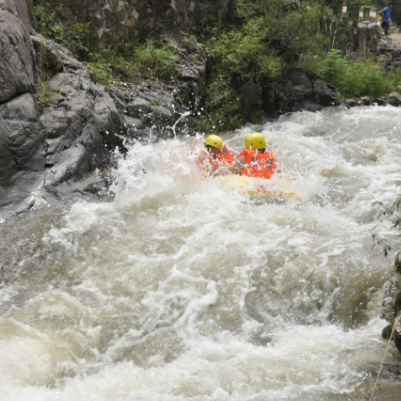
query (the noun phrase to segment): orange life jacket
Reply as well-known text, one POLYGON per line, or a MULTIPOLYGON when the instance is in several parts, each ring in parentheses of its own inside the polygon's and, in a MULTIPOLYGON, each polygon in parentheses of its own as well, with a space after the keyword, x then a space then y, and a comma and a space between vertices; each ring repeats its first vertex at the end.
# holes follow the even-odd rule
POLYGON ((198 162, 199 167, 200 166, 209 166, 209 168, 213 171, 217 170, 222 164, 229 164, 229 165, 233 164, 234 160, 226 144, 223 144, 223 148, 221 153, 219 159, 214 159, 210 156, 206 156, 201 158, 198 162))
POLYGON ((223 144, 223 149, 219 159, 220 163, 229 164, 231 165, 234 161, 234 159, 231 154, 226 144, 223 144))
POLYGON ((245 176, 262 178, 269 179, 274 173, 276 169, 276 160, 273 152, 260 153, 256 150, 244 149, 238 157, 238 159, 242 156, 246 155, 246 165, 241 175, 245 176))

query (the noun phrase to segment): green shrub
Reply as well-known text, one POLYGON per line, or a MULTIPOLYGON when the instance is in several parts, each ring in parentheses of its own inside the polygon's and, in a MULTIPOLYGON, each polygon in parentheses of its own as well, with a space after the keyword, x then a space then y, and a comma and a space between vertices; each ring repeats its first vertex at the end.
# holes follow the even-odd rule
POLYGON ((97 53, 92 54, 91 60, 85 63, 95 74, 99 83, 106 84, 110 81, 112 75, 120 75, 120 77, 127 80, 131 80, 134 73, 140 73, 145 76, 152 76, 168 80, 177 76, 177 57, 174 50, 166 46, 157 47, 149 41, 144 44, 137 44, 135 50, 129 54, 125 54, 119 53, 109 48, 104 49, 97 53))
POLYGON ((169 79, 176 76, 176 66, 177 58, 174 50, 166 46, 156 47, 150 40, 144 44, 137 46, 133 54, 133 58, 138 69, 142 73, 147 73, 151 71, 153 75, 159 78, 169 79))
MULTIPOLYGON (((225 79, 222 75, 211 75, 205 88, 203 106, 204 112, 199 119, 199 129, 209 132, 217 132, 231 130, 239 128, 246 122, 258 123, 262 122, 264 115, 261 102, 260 100, 248 101, 244 95, 248 85, 250 84, 250 80, 244 80, 240 83, 225 79)), ((252 84, 254 89, 259 87, 252 84)))
POLYGON ((104 64, 93 62, 87 62, 85 63, 89 70, 90 70, 95 74, 97 82, 98 82, 106 86, 109 86, 112 82, 112 70, 108 64, 104 64))
POLYGON ((390 70, 386 70, 379 67, 376 60, 372 57, 349 53, 344 57, 340 51, 334 49, 327 54, 321 53, 317 55, 309 55, 304 58, 302 65, 308 71, 318 74, 329 83, 337 87, 341 95, 348 98, 365 96, 369 96, 373 98, 390 93, 395 90, 401 81, 401 71, 395 68, 390 70))

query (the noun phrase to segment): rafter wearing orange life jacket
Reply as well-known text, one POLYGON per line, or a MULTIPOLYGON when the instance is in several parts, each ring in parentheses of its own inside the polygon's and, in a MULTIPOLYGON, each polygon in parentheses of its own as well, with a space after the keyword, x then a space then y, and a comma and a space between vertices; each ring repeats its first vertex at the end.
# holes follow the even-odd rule
POLYGON ((230 151, 226 144, 223 144, 223 148, 221 153, 220 155, 219 162, 224 164, 228 164, 231 165, 234 161, 234 159, 230 152, 230 151))
POLYGON ((211 135, 206 138, 204 144, 208 152, 208 157, 206 156, 201 158, 200 164, 204 166, 208 164, 213 172, 215 171, 224 164, 225 165, 229 165, 233 164, 234 160, 229 149, 220 137, 216 135, 211 135))
POLYGON ((273 152, 269 152, 261 153, 257 150, 249 149, 244 149, 237 158, 239 158, 242 156, 246 156, 246 164, 241 174, 243 176, 255 177, 260 178, 270 179, 275 172, 276 168, 276 160, 273 152))

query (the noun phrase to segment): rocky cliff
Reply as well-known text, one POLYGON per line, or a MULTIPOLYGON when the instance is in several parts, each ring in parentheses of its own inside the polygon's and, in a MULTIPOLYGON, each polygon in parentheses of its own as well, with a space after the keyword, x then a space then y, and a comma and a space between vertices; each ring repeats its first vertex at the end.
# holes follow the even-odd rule
POLYGON ((39 36, 29 35, 34 33, 30 26, 29 9, 24 1, 1 0, 0 5, 0 148, 0 200, 1 216, 6 217, 19 211, 45 203, 52 198, 58 198, 56 187, 72 178, 76 179, 93 170, 111 164, 111 150, 122 146, 122 140, 118 135, 124 132, 124 124, 113 101, 103 86, 94 83, 89 72, 84 65, 73 59, 67 50, 55 44, 50 49, 47 40, 39 36), (37 51, 33 44, 38 44, 57 66, 55 73, 47 82, 49 101, 43 108, 39 107, 36 92, 38 76, 37 51))
POLYGON ((233 0, 71 0, 65 3, 61 9, 59 0, 34 0, 35 5, 41 4, 58 11, 59 19, 58 23, 62 25, 64 21, 70 21, 74 19, 82 23, 90 21, 90 33, 91 41, 95 46, 99 43, 116 45, 120 47, 128 46, 131 40, 144 36, 151 30, 166 30, 170 31, 187 29, 199 32, 208 25, 223 25, 233 14, 233 0))

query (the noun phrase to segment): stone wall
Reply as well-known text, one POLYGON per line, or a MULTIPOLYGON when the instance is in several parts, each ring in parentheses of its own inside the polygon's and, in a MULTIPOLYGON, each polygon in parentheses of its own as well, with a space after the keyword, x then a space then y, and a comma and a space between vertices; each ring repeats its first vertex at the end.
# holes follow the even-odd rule
MULTIPOLYGON (((72 21, 75 17, 81 24, 91 20, 91 38, 94 44, 99 41, 103 43, 116 45, 122 47, 131 40, 145 35, 151 31, 161 31, 174 29, 200 31, 209 25, 218 26, 227 21, 233 14, 233 0, 71 0, 63 3, 63 7, 59 12, 64 16, 58 20, 61 25, 65 21, 72 21)), ((34 0, 34 5, 42 4, 54 10, 60 5, 60 0, 34 0)))
POLYGON ((359 22, 342 19, 334 20, 329 18, 323 18, 319 23, 319 30, 330 38, 329 49, 333 48, 345 51, 364 52, 377 49, 380 39, 380 29, 376 22, 371 23, 366 21, 359 22))

